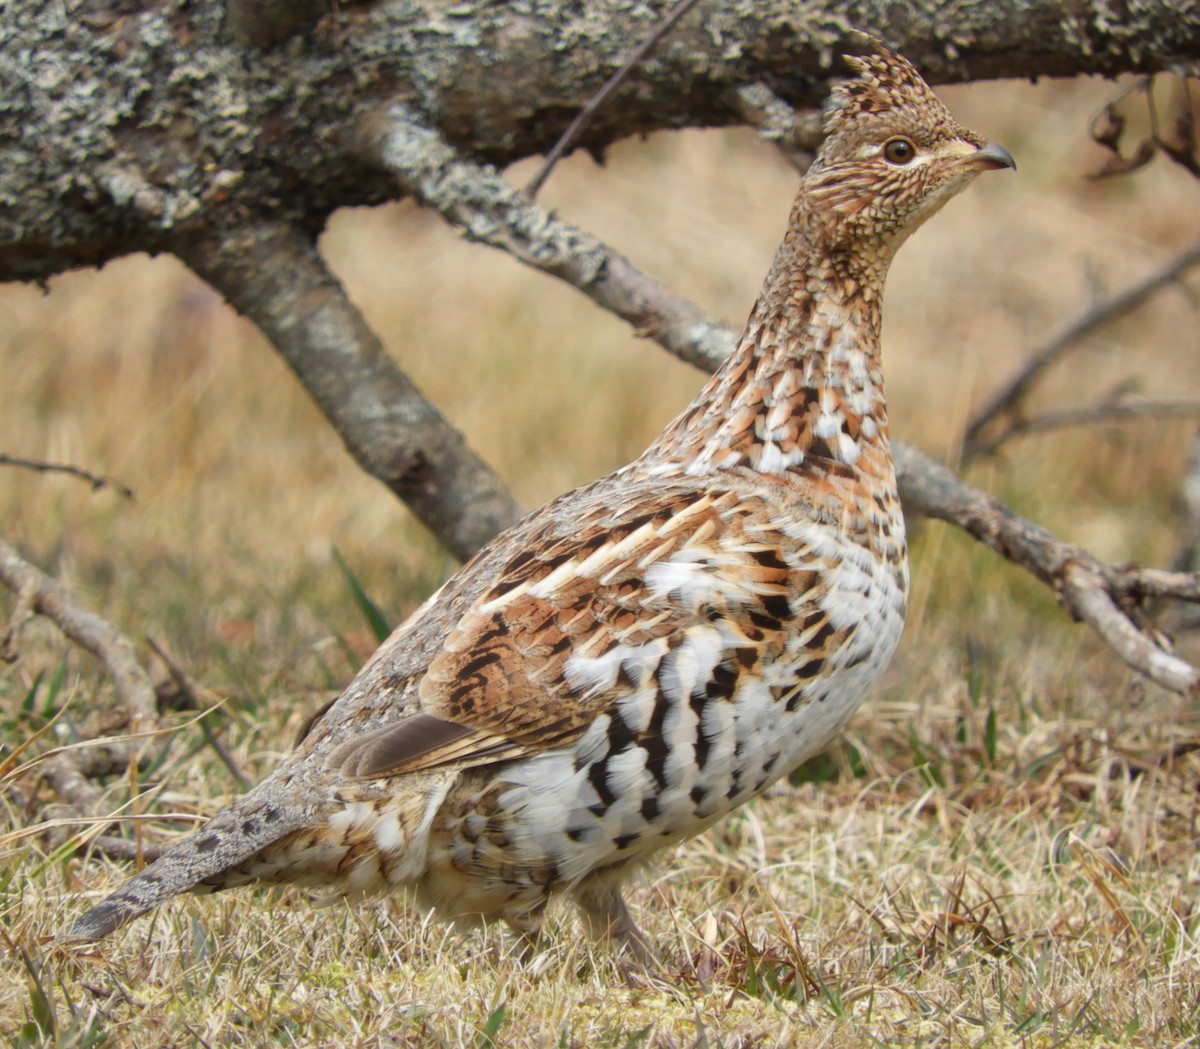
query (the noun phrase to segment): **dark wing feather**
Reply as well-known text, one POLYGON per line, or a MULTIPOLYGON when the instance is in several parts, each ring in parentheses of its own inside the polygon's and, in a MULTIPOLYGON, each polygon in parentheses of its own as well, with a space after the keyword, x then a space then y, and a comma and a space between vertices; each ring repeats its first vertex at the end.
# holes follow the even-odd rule
POLYGON ((333 751, 328 760, 329 765, 340 768, 343 774, 353 778, 371 778, 392 776, 434 768, 461 760, 486 756, 490 760, 506 751, 515 749, 511 742, 425 713, 418 713, 399 722, 356 736, 333 751))
MULTIPOLYGON (((611 678, 572 674, 569 659, 599 660, 613 649, 651 645, 663 654, 682 643, 690 629, 704 626, 712 609, 646 585, 646 575, 653 567, 680 555, 687 564, 712 574, 714 595, 749 580, 754 590, 718 611, 732 624, 765 592, 786 592, 786 567, 763 568, 738 544, 726 545, 731 519, 763 510, 762 501, 735 491, 655 481, 616 509, 601 502, 593 515, 586 506, 572 519, 558 517, 501 563, 492 587, 482 591, 446 637, 418 683, 420 712, 350 739, 332 752, 327 762, 353 778, 392 776, 452 764, 467 767, 534 754, 573 741, 619 697, 647 684, 626 679, 614 659, 611 678)), ((750 628, 745 645, 762 644, 762 631, 750 628)))

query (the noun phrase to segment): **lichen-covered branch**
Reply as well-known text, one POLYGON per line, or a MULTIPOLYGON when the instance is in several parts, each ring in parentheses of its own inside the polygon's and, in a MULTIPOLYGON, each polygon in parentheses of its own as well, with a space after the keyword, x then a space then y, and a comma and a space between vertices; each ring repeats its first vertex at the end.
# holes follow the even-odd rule
MULTIPOLYGON (((335 5, 305 0, 158 0, 154 3, 76 5, 10 0, 0 7, 0 280, 43 280, 68 268, 98 264, 128 252, 169 250, 181 234, 203 233, 230 215, 251 223, 269 218, 319 229, 335 207, 378 203, 396 195, 396 186, 358 158, 344 131, 381 105, 402 104, 471 158, 502 164, 548 151, 577 113, 663 17, 672 1, 449 5, 441 0, 335 5), (143 172, 167 207, 145 206, 152 197, 125 199, 124 171, 143 172)), ((1005 0, 923 3, 918 0, 813 0, 707 0, 688 13, 589 123, 579 145, 597 152, 623 138, 662 129, 732 125, 746 121, 746 86, 759 85, 794 110, 818 107, 827 93, 835 56, 851 42, 854 27, 882 36, 913 60, 932 84, 994 78, 1198 70, 1200 5, 1161 0, 1121 5, 1118 17, 1107 0, 1005 0)))
POLYGON ((402 190, 436 211, 471 238, 505 251, 529 265, 583 291, 598 304, 628 322, 640 334, 654 339, 682 360, 712 371, 733 346, 731 333, 664 284, 639 272, 627 259, 585 231, 555 217, 550 211, 533 204, 493 169, 462 159, 440 134, 420 125, 407 107, 393 106, 364 120, 360 142, 363 153, 393 176, 402 190))
MULTIPOLYGON (((495 172, 463 160, 432 132, 413 127, 406 113, 393 109, 370 124, 362 145, 414 195, 473 236, 571 284, 601 306, 639 326, 639 330, 685 360, 711 369, 733 343, 735 334, 660 283, 644 275, 615 251, 523 198, 495 172)), ((1108 567, 1080 548, 1059 539, 1025 519, 915 449, 897 442, 894 448, 899 486, 905 509, 954 524, 1051 587, 1072 615, 1091 624, 1126 662, 1165 688, 1190 694, 1200 689, 1200 672, 1164 649, 1161 636, 1137 609, 1137 599, 1152 594, 1194 601, 1200 593, 1200 577, 1189 573, 1145 573, 1108 567)))

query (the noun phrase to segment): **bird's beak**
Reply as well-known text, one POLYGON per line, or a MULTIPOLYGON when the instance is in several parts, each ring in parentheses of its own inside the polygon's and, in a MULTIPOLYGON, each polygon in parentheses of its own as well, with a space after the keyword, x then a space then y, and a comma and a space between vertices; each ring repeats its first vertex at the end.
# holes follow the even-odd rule
POLYGON ((1016 169, 1016 163, 1008 151, 995 142, 989 141, 974 153, 969 154, 963 158, 963 163, 979 171, 996 170, 1003 168, 1016 169))

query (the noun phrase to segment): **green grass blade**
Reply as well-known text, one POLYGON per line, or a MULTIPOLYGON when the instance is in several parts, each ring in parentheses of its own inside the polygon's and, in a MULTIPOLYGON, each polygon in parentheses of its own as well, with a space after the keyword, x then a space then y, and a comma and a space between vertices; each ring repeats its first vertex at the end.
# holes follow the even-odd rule
POLYGON ((376 603, 369 597, 361 583, 349 567, 335 546, 332 551, 334 560, 342 572, 353 599, 366 620, 377 642, 382 643, 391 633, 386 617, 376 603))

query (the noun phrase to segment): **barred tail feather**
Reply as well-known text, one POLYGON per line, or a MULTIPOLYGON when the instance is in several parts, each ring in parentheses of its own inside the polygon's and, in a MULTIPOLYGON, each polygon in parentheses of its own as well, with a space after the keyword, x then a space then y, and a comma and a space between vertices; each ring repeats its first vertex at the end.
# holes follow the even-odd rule
POLYGON ((273 805, 256 797, 257 789, 217 815, 203 827, 177 844, 152 864, 75 921, 66 934, 68 939, 96 941, 173 896, 195 889, 201 882, 220 888, 220 875, 306 823, 305 812, 273 805))

